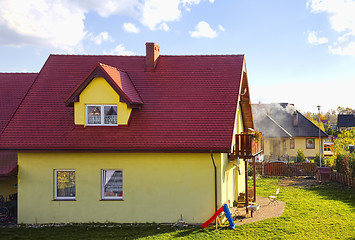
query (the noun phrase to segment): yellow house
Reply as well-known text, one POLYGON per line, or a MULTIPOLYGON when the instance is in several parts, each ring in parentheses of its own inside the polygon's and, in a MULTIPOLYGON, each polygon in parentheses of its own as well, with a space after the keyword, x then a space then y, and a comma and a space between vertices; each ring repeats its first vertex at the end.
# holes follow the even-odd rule
POLYGON ((254 127, 244 55, 188 56, 178 56, 160 55, 160 46, 154 43, 146 43, 146 56, 95 56, 51 55, 38 75, 33 86, 0 137, 0 149, 18 151, 18 223, 100 222, 144 222, 176 222, 181 214, 187 223, 203 223, 226 201, 232 207, 239 194, 245 192, 245 161, 233 153, 236 135, 254 127))
POLYGON ((294 161, 296 158, 298 150, 302 150, 306 158, 313 159, 318 154, 323 157, 323 151, 324 139, 329 136, 321 130, 313 123, 299 112, 295 108, 292 104, 282 103, 274 103, 272 104, 252 104, 255 122, 255 127, 263 133, 263 145, 264 159, 267 161, 294 161), (321 147, 319 144, 319 134, 321 141, 321 147))

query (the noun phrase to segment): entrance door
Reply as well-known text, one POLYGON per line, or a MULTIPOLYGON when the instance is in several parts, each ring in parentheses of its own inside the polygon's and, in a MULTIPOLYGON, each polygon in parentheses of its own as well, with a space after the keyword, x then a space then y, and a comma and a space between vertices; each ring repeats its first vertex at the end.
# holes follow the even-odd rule
POLYGON ((280 155, 280 141, 278 140, 273 140, 273 150, 272 155, 273 155, 275 160, 278 160, 280 155))

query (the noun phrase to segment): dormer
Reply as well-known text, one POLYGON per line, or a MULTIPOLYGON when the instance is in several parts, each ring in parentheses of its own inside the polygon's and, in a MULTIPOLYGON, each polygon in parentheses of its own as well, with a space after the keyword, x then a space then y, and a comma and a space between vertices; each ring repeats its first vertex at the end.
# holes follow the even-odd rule
POLYGON ((68 98, 64 101, 67 107, 74 107, 74 119, 75 125, 94 126, 110 126, 127 125, 133 108, 139 108, 144 104, 132 82, 127 72, 117 69, 117 68, 100 63, 98 63, 72 92, 68 98))

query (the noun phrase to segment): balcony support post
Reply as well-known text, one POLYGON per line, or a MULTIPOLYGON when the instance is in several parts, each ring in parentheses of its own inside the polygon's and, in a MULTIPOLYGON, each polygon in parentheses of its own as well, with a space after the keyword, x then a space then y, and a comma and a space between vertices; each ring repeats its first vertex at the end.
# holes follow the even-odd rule
POLYGON ((256 169, 255 156, 252 157, 253 167, 253 188, 254 202, 256 202, 256 169))
POLYGON ((248 160, 246 159, 242 159, 244 160, 245 168, 245 190, 246 194, 245 201, 246 210, 246 214, 248 214, 248 207, 247 207, 249 204, 248 188, 248 160))

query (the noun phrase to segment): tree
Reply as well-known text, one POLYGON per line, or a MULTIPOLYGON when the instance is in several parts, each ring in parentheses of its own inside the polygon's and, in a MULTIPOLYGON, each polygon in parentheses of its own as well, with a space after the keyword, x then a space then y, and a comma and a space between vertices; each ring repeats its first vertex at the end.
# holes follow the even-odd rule
POLYGON ((314 163, 315 162, 317 166, 320 166, 320 160, 321 158, 322 164, 321 166, 324 167, 325 167, 325 159, 320 157, 319 153, 317 153, 314 159, 314 163))
POLYGON ((347 108, 338 106, 337 110, 338 114, 353 114, 354 112, 352 108, 346 107, 347 108))
POLYGON ((326 125, 324 126, 325 128, 325 132, 329 135, 331 136, 335 134, 335 132, 332 128, 331 125, 326 125))
POLYGON ((304 156, 303 150, 299 149, 298 149, 296 158, 296 162, 299 162, 304 163, 306 159, 305 158, 305 154, 304 156))
POLYGON ((355 145, 355 129, 347 130, 345 129, 340 132, 337 137, 334 141, 334 156, 336 159, 337 155, 343 154, 341 155, 346 155, 349 153, 348 150, 348 146, 351 145, 355 145))

